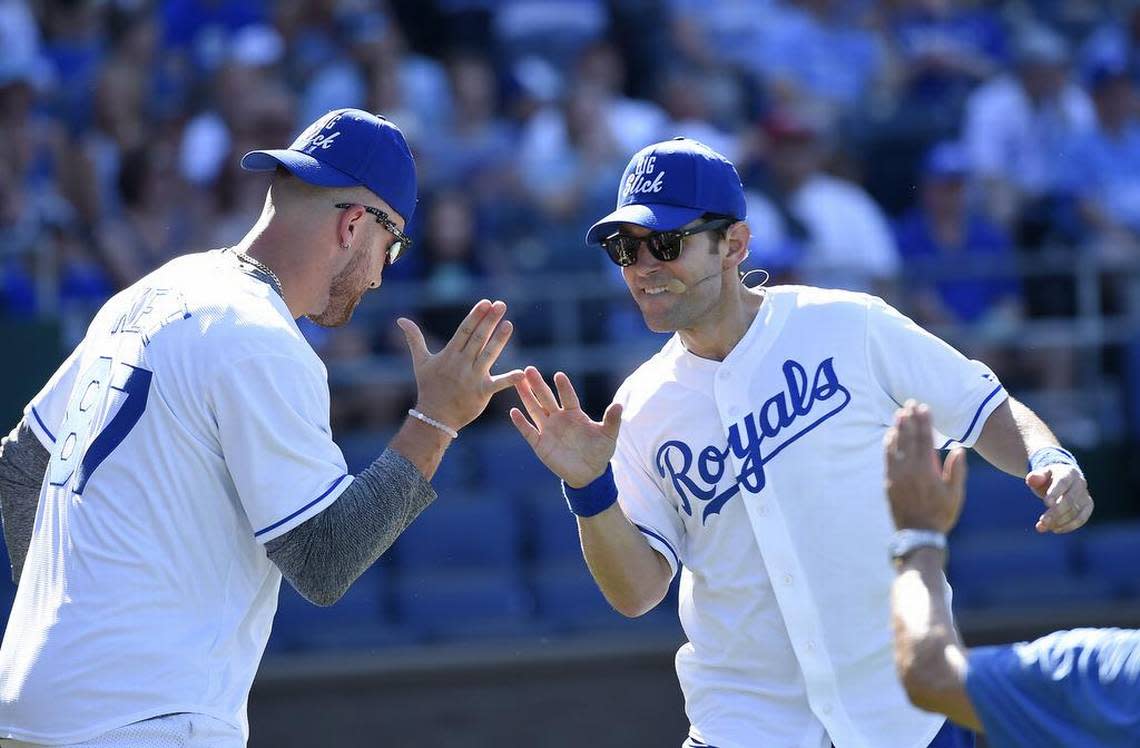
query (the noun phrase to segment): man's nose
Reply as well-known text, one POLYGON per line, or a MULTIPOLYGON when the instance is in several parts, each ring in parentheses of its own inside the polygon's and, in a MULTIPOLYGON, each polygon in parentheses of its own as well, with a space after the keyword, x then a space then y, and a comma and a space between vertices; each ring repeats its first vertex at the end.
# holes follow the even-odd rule
POLYGON ((638 244, 636 266, 640 272, 645 273, 655 270, 661 262, 648 250, 648 241, 645 239, 639 239, 638 244))

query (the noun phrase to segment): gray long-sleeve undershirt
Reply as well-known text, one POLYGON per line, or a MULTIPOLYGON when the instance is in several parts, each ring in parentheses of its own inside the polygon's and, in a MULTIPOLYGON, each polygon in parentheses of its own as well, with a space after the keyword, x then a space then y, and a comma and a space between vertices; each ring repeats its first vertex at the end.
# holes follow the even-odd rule
MULTIPOLYGON (((269 557, 298 592, 317 605, 330 605, 341 597, 355 579, 385 552, 400 534, 437 495, 431 485, 411 462, 389 448, 356 478, 337 500, 313 517, 265 545, 269 557)), ((30 542, 40 490, 50 455, 23 420, 0 444, 0 515, 11 564, 13 581, 18 582, 30 542)))
POLYGON ((4 537, 10 559, 12 580, 18 581, 29 546, 34 525, 39 493, 48 465, 50 454, 42 445, 25 421, 21 420, 17 427, 6 437, 0 440, 0 516, 2 520, 4 537))
POLYGON ((370 466, 356 476, 353 482, 330 506, 287 533, 266 543, 268 555, 298 592, 317 605, 327 606, 339 599, 357 577, 379 558, 403 531, 436 496, 435 490, 414 465, 397 452, 387 448, 370 466))

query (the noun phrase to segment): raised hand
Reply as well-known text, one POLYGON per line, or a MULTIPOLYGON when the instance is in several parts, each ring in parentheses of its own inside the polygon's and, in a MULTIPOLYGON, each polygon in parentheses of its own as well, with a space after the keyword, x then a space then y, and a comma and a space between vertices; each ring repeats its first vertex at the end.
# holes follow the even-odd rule
POLYGON ((962 448, 953 449, 943 465, 933 447, 930 412, 928 406, 910 400, 896 412, 894 425, 885 436, 886 485, 891 511, 897 528, 924 529, 947 533, 956 525, 963 505, 966 469, 965 452, 962 448))
POLYGON ((512 322, 504 319, 506 304, 501 301, 491 302, 485 299, 478 302, 461 323, 451 340, 437 353, 430 353, 420 328, 409 319, 401 318, 396 321, 403 332, 411 354, 418 391, 416 409, 456 430, 466 426, 484 411, 492 395, 523 380, 524 372, 518 369, 493 376, 490 371, 510 338, 513 329, 512 322))
POLYGON ((530 420, 517 408, 511 408, 510 418, 541 461, 571 487, 579 488, 591 482, 603 473, 615 450, 621 415, 621 406, 615 402, 606 409, 601 422, 594 421, 582 410, 576 393, 567 375, 558 371, 554 377, 558 398, 535 367, 527 367, 524 378, 515 385, 530 420))

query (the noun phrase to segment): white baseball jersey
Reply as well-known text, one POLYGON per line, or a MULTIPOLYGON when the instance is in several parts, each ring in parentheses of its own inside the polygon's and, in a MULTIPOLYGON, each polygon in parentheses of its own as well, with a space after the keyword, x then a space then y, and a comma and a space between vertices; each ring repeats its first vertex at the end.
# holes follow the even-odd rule
POLYGON ((786 285, 770 289, 750 329, 722 363, 686 352, 677 335, 626 380, 615 398, 625 407, 613 465, 622 510, 675 569, 682 565, 679 617, 689 640, 677 653, 676 665, 694 741, 719 747, 827 748, 832 740, 838 748, 926 748, 945 719, 911 707, 895 673, 889 617, 889 591, 894 575, 886 551, 893 528, 884 492, 883 438, 899 405, 910 397, 929 403, 940 438, 971 446, 988 416, 1007 396, 987 366, 967 359, 875 297, 849 292, 786 285))
POLYGON ((0 736, 37 743, 79 742, 137 720, 170 713, 201 713, 233 725, 247 735, 246 699, 271 627, 281 576, 261 545, 323 510, 350 484, 345 463, 330 434, 328 385, 324 366, 302 336, 283 301, 266 284, 244 273, 232 252, 214 251, 176 259, 112 298, 98 313, 79 347, 25 410, 26 418, 52 455, 40 496, 32 539, 0 653, 0 736))

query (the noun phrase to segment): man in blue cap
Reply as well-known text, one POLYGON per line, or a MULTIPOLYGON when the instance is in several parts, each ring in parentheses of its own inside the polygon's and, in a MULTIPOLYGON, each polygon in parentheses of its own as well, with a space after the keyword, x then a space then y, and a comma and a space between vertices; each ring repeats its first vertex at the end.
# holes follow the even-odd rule
POLYGON ((0 510, 18 592, 0 651, 0 745, 171 746, 234 748, 247 740, 246 699, 269 634, 282 575, 309 600, 322 606, 335 602, 435 496, 429 481, 456 432, 483 412, 492 394, 521 380, 522 371, 493 376, 490 370, 512 333, 503 302, 479 301, 447 345, 433 355, 413 321, 398 320, 411 351, 418 391, 416 406, 377 461, 352 477, 329 429, 329 393, 325 368, 294 322, 303 315, 325 326, 345 324, 366 289, 379 287, 384 269, 411 247, 404 230, 417 204, 415 167, 404 137, 392 123, 366 112, 347 108, 323 116, 285 150, 253 151, 241 161, 248 170, 275 170, 261 217, 237 246, 179 257, 111 299, 96 316, 82 342, 25 410, 23 419, 0 447, 0 510))
POLYGON ((895 674, 887 612, 892 578, 887 552, 941 541, 932 534, 895 536, 883 497, 882 441, 898 404, 913 396, 931 404, 940 443, 970 445, 1007 472, 1023 476, 1046 504, 1037 531, 1067 532, 1082 526, 1093 509, 1087 486, 1072 457, 1033 413, 1009 397, 985 364, 969 360, 874 296, 802 286, 747 289, 738 274, 751 239, 740 178, 730 162, 697 141, 677 139, 648 146, 633 157, 620 183, 617 209, 590 228, 586 241, 599 244, 618 266, 650 329, 675 333, 662 350, 627 378, 599 423, 585 414, 565 373, 554 374, 555 393, 532 366, 517 388, 528 415, 514 408, 510 418, 543 462, 563 480, 565 496, 577 520, 586 562, 609 603, 626 616, 640 616, 662 601, 673 577, 681 568, 679 614, 689 640, 677 653, 676 665, 691 726, 685 746, 828 748, 948 748, 973 742, 943 717, 912 708, 895 674))

